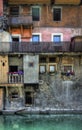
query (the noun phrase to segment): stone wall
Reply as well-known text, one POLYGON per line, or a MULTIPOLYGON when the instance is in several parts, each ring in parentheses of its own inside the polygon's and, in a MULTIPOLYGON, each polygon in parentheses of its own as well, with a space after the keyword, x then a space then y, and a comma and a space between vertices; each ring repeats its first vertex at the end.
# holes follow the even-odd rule
POLYGON ((48 75, 40 75, 40 79, 43 80, 43 84, 39 86, 39 89, 35 96, 35 103, 34 105, 38 107, 46 107, 60 109, 82 109, 82 83, 81 81, 82 79, 77 80, 79 81, 73 80, 67 80, 65 81, 60 79, 58 75, 57 73, 57 75, 53 75, 53 76, 46 74, 48 75))
POLYGON ((74 56, 72 60, 70 59, 72 58, 67 58, 66 60, 66 57, 61 59, 62 62, 60 64, 66 63, 66 62, 70 64, 71 63, 75 63, 73 64, 74 66, 74 70, 75 74, 73 75, 69 75, 71 76, 67 75, 62 77, 61 72, 61 64, 59 68, 58 66, 58 69, 56 73, 49 73, 47 72, 43 74, 40 74, 40 77, 39 77, 42 82, 39 85, 39 89, 35 94, 35 102, 34 106, 41 107, 47 107, 59 109, 82 109, 82 73, 81 69, 82 67, 80 62, 79 61, 78 63, 79 59, 78 57, 74 58, 74 56), (65 63, 64 61, 65 59, 65 63))
MULTIPOLYGON (((35 69, 27 67, 28 63, 29 62, 36 61, 35 58, 37 56, 28 56, 26 55, 25 61, 26 60, 26 65, 23 66, 27 68, 26 71, 24 68, 25 73, 27 73, 27 75, 25 75, 25 84, 21 86, 20 86, 17 84, 12 87, 12 84, 10 87, 6 88, 6 103, 5 108, 8 109, 19 109, 25 107, 25 93, 27 92, 31 92, 33 100, 32 104, 28 104, 26 105, 31 105, 31 107, 47 108, 64 109, 73 109, 77 110, 82 109, 82 57, 76 56, 55 56, 55 62, 53 63, 49 63, 49 54, 48 56, 44 55, 47 59, 45 64, 47 68, 45 73, 40 73, 33 72, 35 69), (72 69, 74 73, 73 74, 63 73, 63 65, 72 65, 73 69, 72 69), (55 72, 51 73, 49 71, 49 65, 57 65, 57 68, 55 72), (33 85, 37 82, 32 82, 32 81, 36 81, 33 79, 34 75, 36 80, 37 79, 37 73, 38 75, 39 84, 37 88, 33 85), (12 94, 13 92, 18 93, 17 98, 13 98, 12 94), (28 80, 28 75, 30 79, 30 80, 28 80), (29 82, 26 82, 29 81, 30 81, 30 84, 28 85, 29 82), (27 61, 26 58, 28 59, 27 61)), ((34 67, 37 69, 38 65, 42 64, 44 65, 44 63, 37 64, 37 66, 34 67)), ((41 62, 40 59, 39 62, 41 62)), ((54 58, 54 55, 53 56, 54 58)))
POLYGON ((3 108, 3 90, 4 89, 0 88, 0 110, 4 109, 3 108))

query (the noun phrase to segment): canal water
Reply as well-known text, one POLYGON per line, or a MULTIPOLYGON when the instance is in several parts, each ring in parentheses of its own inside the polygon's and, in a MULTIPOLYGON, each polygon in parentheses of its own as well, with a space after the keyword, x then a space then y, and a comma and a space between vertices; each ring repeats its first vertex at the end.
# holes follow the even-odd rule
POLYGON ((12 115, 14 116, 9 115, 5 116, 0 115, 0 130, 82 130, 82 115, 61 115, 63 114, 59 115, 58 114, 56 115, 24 115, 20 116, 12 115))

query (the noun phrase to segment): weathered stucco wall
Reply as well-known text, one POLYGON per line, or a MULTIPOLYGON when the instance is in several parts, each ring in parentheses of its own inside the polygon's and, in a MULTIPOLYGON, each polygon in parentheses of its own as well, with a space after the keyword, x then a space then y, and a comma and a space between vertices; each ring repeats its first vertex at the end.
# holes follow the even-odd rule
POLYGON ((56 58, 54 63, 50 62, 49 64, 49 57, 51 56, 44 56, 47 58, 46 63, 42 63, 42 62, 36 66, 35 65, 36 69, 35 68, 30 68, 28 67, 28 63, 34 61, 34 63, 38 60, 36 57, 37 56, 32 56, 24 55, 26 56, 24 60, 25 60, 26 65, 23 66, 27 68, 26 69, 24 68, 25 74, 28 74, 26 75, 25 76, 25 81, 26 85, 22 86, 17 85, 12 87, 12 86, 7 88, 8 94, 6 99, 6 103, 5 108, 8 109, 14 109, 21 108, 26 106, 25 101, 26 96, 25 95, 29 92, 31 93, 33 102, 31 103, 33 104, 26 104, 29 105, 37 107, 46 107, 58 109, 82 109, 82 57, 76 56, 58 56, 58 57, 51 55, 56 58), (37 89, 33 83, 37 83, 34 81, 36 81, 35 79, 37 79, 37 72, 35 71, 38 67, 39 69, 39 65, 43 65, 45 64, 47 68, 45 73, 40 73, 40 75, 38 71, 39 78, 38 76, 39 83, 37 89), (63 66, 66 65, 73 65, 73 73, 69 74, 67 73, 63 73, 63 66), (57 67, 56 71, 52 73, 49 72, 49 65, 56 65, 57 67), (14 93, 12 92, 17 93, 17 98, 13 98, 12 93, 14 93), (35 60, 36 58, 37 60, 35 60), (33 72, 34 71, 36 72, 33 72), (34 77, 35 75, 35 78, 34 77), (29 79, 31 80, 28 80, 29 79))
POLYGON ((24 55, 23 58, 23 65, 24 69, 23 67, 24 71, 24 83, 28 84, 27 83, 33 84, 34 83, 38 83, 39 79, 39 68, 38 70, 39 56, 37 55, 33 56, 29 55, 24 55))
POLYGON ((9 57, 9 66, 18 66, 18 72, 19 70, 23 71, 23 58, 19 56, 12 56, 14 57, 9 57))
POLYGON ((0 31, 0 52, 8 52, 10 48, 9 42, 11 42, 11 36, 8 32, 4 31, 0 31))
POLYGON ((0 0, 0 16, 3 16, 3 0, 0 0))
POLYGON ((65 56, 67 57, 63 57, 59 63, 57 64, 57 68, 58 68, 56 73, 51 73, 45 72, 47 73, 40 74, 40 78, 39 78, 42 82, 40 83, 38 92, 35 93, 35 104, 33 105, 40 107, 40 106, 43 107, 48 107, 53 108, 51 107, 58 109, 82 109, 82 62, 81 64, 82 59, 80 59, 77 57, 69 57, 65 56), (65 64, 73 64, 74 75, 62 75, 62 65, 65 64))
POLYGON ((82 29, 80 28, 65 28, 61 27, 63 28, 59 28, 53 27, 55 28, 49 27, 44 28, 46 27, 42 27, 40 28, 37 27, 33 29, 33 33, 40 33, 41 35, 41 41, 47 42, 48 40, 48 42, 52 41, 52 35, 55 34, 59 34, 57 33, 62 34, 63 38, 62 41, 71 41, 71 38, 77 36, 81 36, 82 34, 82 29))
POLYGON ((7 83, 8 81, 8 56, 0 56, 0 83, 7 83))

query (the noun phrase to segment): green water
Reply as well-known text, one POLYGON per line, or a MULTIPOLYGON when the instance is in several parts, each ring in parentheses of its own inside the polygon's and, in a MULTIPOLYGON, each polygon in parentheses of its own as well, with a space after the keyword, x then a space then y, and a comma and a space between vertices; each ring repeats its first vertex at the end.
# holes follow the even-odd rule
POLYGON ((82 115, 40 115, 40 116, 38 115, 34 116, 36 115, 32 115, 16 116, 17 115, 11 116, 1 116, 0 114, 0 130, 82 130, 82 115))

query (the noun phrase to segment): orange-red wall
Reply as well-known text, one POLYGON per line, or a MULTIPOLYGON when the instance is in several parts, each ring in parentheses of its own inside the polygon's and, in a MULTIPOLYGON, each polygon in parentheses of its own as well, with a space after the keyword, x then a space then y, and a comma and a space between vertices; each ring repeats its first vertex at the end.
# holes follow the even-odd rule
POLYGON ((3 14, 3 0, 0 0, 0 16, 4 15, 3 14))

